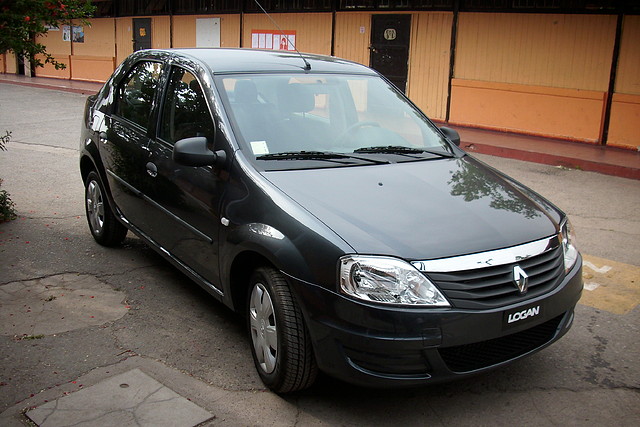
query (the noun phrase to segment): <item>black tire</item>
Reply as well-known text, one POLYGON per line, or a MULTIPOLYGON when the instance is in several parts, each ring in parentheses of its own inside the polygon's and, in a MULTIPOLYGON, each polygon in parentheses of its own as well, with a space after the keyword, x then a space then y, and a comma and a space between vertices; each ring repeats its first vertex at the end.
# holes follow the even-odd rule
POLYGON ((91 171, 88 175, 85 184, 85 211, 90 230, 95 240, 100 244, 104 246, 116 246, 122 243, 128 231, 126 227, 117 220, 109 204, 104 187, 99 176, 95 171, 91 171))
POLYGON ((251 278, 247 304, 247 321, 251 342, 251 348, 256 368, 264 384, 276 393, 287 393, 301 390, 310 387, 315 381, 317 374, 317 366, 310 338, 301 312, 283 275, 278 271, 269 267, 263 267, 255 270, 251 278))

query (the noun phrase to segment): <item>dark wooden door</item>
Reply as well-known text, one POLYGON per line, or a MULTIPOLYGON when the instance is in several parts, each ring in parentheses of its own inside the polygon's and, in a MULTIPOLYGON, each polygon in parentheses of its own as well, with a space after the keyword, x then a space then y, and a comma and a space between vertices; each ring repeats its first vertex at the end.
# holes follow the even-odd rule
POLYGON ((152 44, 151 35, 151 18, 133 18, 134 30, 134 51, 145 49, 151 49, 152 44))
POLYGON ((407 83, 411 19, 411 15, 394 14, 390 15, 372 15, 372 25, 370 53, 370 66, 382 74, 398 87, 401 91, 405 92, 407 83))

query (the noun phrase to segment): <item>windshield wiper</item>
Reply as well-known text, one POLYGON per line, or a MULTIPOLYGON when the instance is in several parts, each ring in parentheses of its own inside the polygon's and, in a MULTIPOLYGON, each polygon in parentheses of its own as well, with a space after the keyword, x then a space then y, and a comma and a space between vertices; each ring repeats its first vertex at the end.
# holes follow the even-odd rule
POLYGON ((384 161, 345 154, 341 153, 320 151, 292 151, 290 152, 283 152, 260 155, 255 158, 259 160, 325 160, 330 161, 340 159, 355 159, 377 164, 386 164, 390 162, 384 161))
MULTIPOLYGON (((396 154, 404 155, 419 154, 426 153, 442 157, 448 158, 455 157, 452 153, 444 152, 433 150, 429 150, 420 148, 416 148, 403 146, 373 146, 371 147, 365 147, 354 150, 354 153, 373 153, 396 154)), ((409 157, 415 157, 414 155, 409 157)))

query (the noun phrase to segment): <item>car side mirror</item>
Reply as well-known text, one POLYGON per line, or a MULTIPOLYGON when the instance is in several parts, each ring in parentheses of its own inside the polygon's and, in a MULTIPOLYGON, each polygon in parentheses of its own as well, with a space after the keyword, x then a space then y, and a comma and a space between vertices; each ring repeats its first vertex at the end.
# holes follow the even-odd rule
POLYGON ((211 151, 207 146, 208 141, 206 137, 192 137, 179 140, 175 143, 172 156, 174 161, 179 164, 186 166, 197 167, 206 166, 221 165, 225 163, 226 159, 226 154, 224 150, 219 150, 215 152, 211 151))
POLYGON ((447 127, 441 127, 440 130, 451 142, 457 146, 460 146, 460 142, 461 142, 459 133, 455 130, 447 127))

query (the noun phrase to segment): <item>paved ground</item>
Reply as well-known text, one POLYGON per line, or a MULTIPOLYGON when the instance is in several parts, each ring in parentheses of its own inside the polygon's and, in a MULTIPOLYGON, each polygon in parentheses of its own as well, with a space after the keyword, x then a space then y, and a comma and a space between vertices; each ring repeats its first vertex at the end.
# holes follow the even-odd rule
POLYGON ((29 419, 41 425, 78 424, 84 416, 86 425, 328 425, 596 425, 611 424, 635 426, 640 418, 639 280, 640 276, 640 186, 637 181, 481 155, 481 159, 516 177, 551 199, 571 215, 585 259, 585 290, 572 331, 557 344, 521 362, 491 374, 452 384, 397 391, 359 389, 325 377, 311 390, 284 398, 266 391, 254 371, 243 322, 131 236, 121 249, 106 249, 94 243, 87 228, 82 205, 83 191, 77 167, 77 148, 84 97, 77 94, 0 84, 0 130, 11 129, 14 137, 7 152, 0 153, 0 176, 20 211, 20 219, 0 226, 0 425, 23 425, 29 419))

